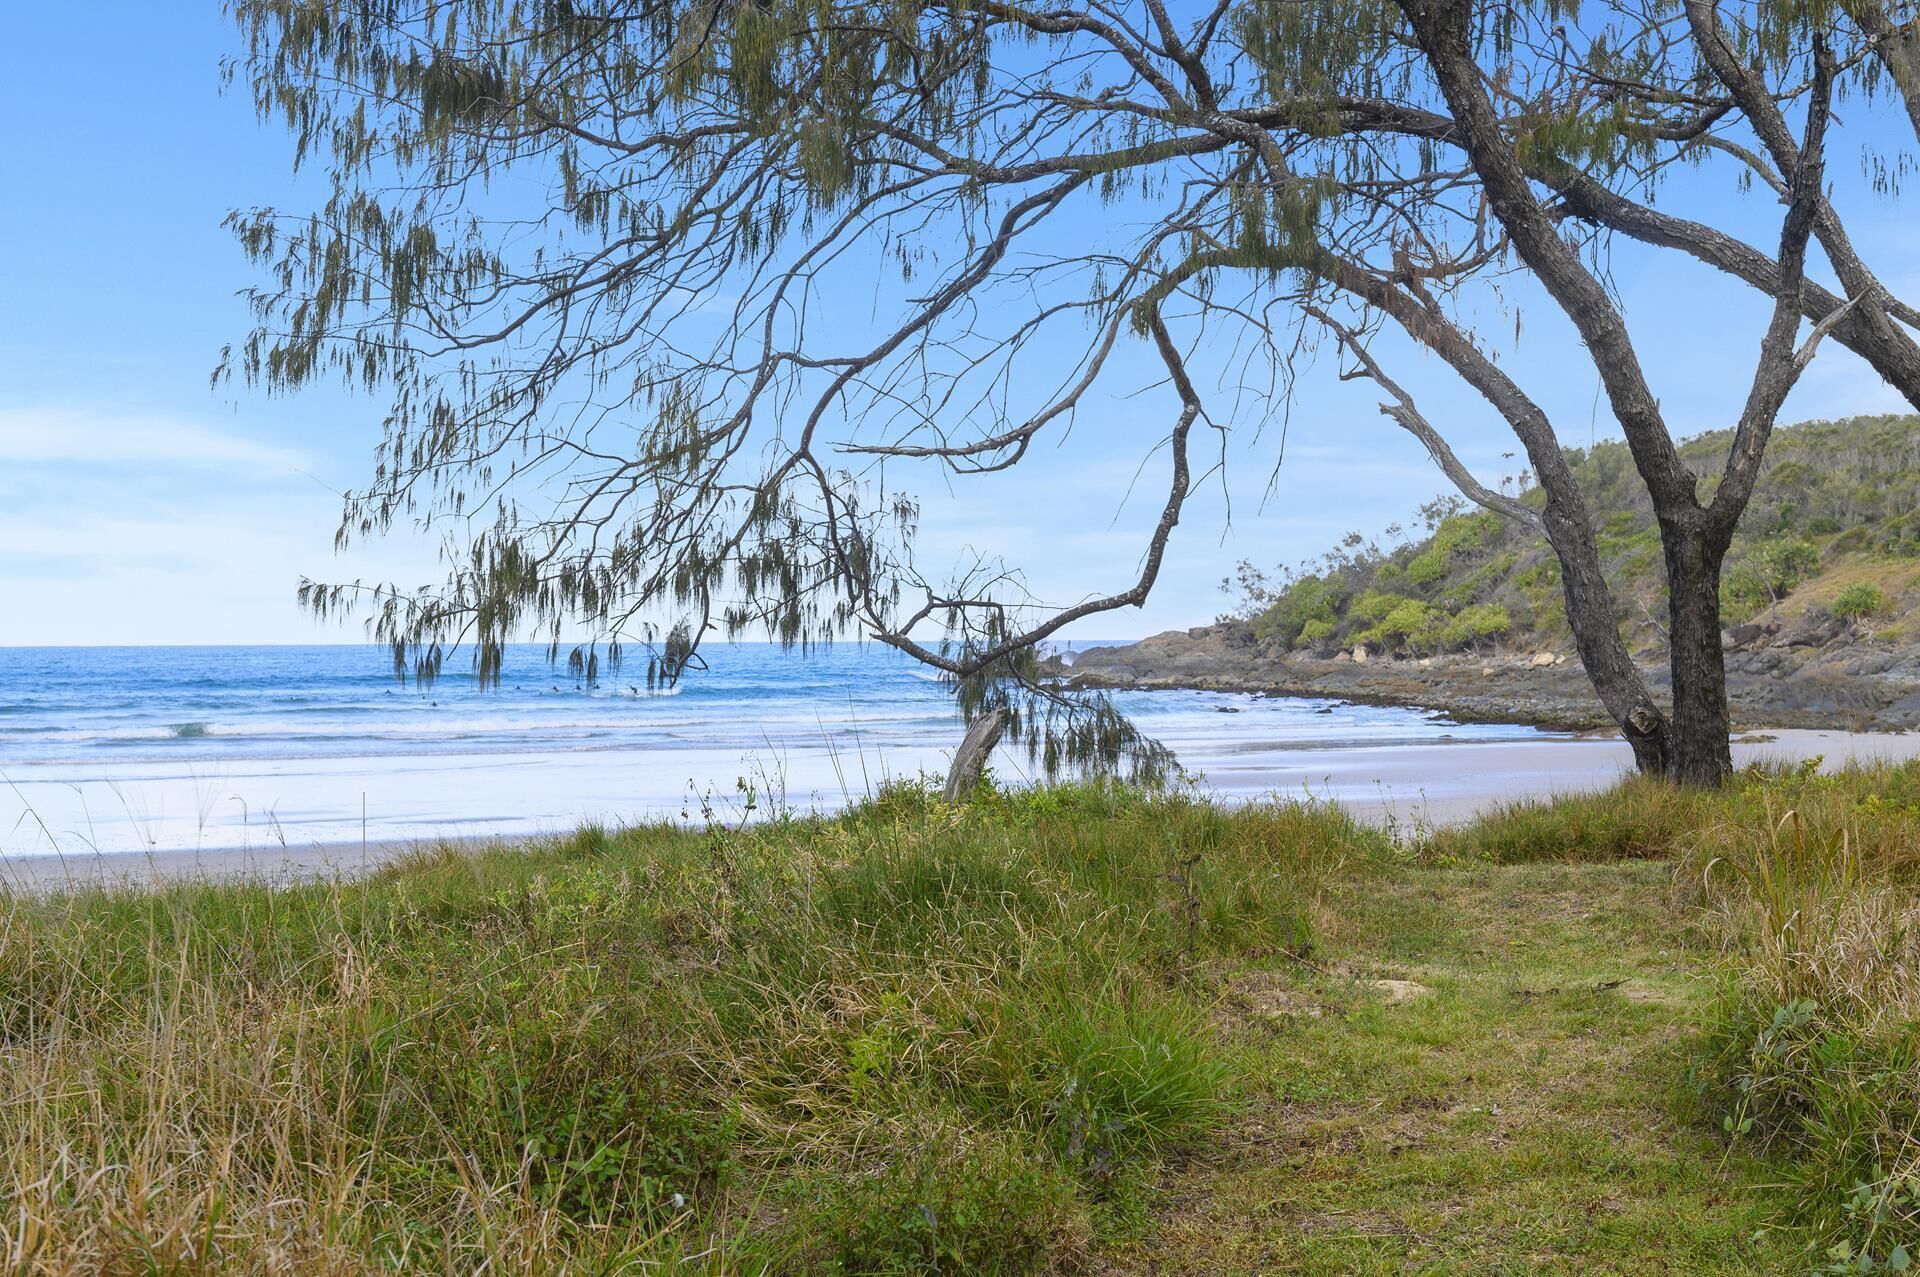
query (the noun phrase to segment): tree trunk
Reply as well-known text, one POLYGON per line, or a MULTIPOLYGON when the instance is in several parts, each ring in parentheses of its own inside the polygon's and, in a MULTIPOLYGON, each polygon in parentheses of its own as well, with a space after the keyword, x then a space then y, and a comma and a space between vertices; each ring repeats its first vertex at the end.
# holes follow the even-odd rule
POLYGON ((1559 559, 1567 618, 1582 664, 1597 695, 1633 750, 1637 770, 1645 775, 1666 776, 1670 766, 1670 725, 1654 701, 1620 634, 1619 623, 1575 483, 1563 467, 1553 470, 1555 489, 1551 490, 1543 520, 1550 545, 1559 559))
POLYGON ((1718 787, 1731 772, 1730 719, 1720 619, 1720 577, 1726 547, 1715 547, 1700 529, 1662 525, 1662 534, 1669 588, 1669 641, 1673 696, 1672 735, 1669 774, 1679 784, 1718 787))
POLYGON ((963 802, 969 797, 979 781, 986 763, 1004 732, 1007 720, 1006 710, 997 708, 973 721, 954 756, 943 793, 944 800, 950 803, 963 802))

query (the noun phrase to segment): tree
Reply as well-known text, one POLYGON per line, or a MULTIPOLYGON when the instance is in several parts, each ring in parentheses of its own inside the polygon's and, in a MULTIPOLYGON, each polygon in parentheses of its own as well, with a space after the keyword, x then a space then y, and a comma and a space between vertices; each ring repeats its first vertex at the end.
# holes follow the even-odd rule
MULTIPOLYGON (((1493 7, 1464 0, 1231 0, 1030 7, 990 0, 232 0, 247 49, 232 69, 326 173, 331 197, 307 218, 257 208, 231 218, 242 245, 273 282, 252 294, 258 324, 228 366, 278 392, 333 374, 391 396, 373 480, 347 497, 342 541, 379 534, 405 518, 454 528, 445 583, 429 589, 304 584, 316 610, 369 606, 378 632, 429 674, 452 638, 473 638, 484 677, 520 626, 586 625, 609 640, 665 634, 654 671, 676 678, 711 627, 801 643, 858 631, 945 672, 982 713, 1029 679, 1033 646, 1075 620, 1145 601, 1190 491, 1194 426, 1233 427, 1199 392, 1192 361, 1238 341, 1237 390, 1266 377, 1279 395, 1302 344, 1334 342, 1469 499, 1540 529, 1561 559, 1568 614, 1586 670, 1644 769, 1714 784, 1729 767, 1718 614, 1719 569, 1782 402, 1824 338, 1846 345, 1920 406, 1915 318, 1860 261, 1821 182, 1834 93, 1911 92, 1911 27, 1905 14, 1868 5, 1671 8, 1645 0, 1493 7), (1049 608, 997 561, 935 575, 915 560, 916 502, 891 474, 1002 475, 1084 415, 1096 389, 1137 383, 1146 351, 1168 426, 1154 445, 1165 492, 1131 581, 1049 608), (1463 316, 1517 275, 1538 285, 1580 333, 1659 516, 1670 586, 1673 713, 1656 703, 1622 644, 1585 505, 1546 415, 1463 316), (1733 445, 1709 499, 1682 463, 1592 249, 1616 237, 1744 280, 1771 316, 1733 445), (1539 511, 1479 482, 1382 363, 1375 337, 1387 322, 1439 356, 1513 427, 1546 499, 1539 511), (1762 186, 1785 206, 1772 249, 1654 208, 1647 192, 1679 165, 1762 186), (1809 244, 1822 250, 1843 293, 1806 278, 1809 244), (853 287, 873 322, 848 321, 853 287)), ((1107 707, 1084 719, 1059 705, 1068 761, 1108 755, 1130 742, 1107 707)))

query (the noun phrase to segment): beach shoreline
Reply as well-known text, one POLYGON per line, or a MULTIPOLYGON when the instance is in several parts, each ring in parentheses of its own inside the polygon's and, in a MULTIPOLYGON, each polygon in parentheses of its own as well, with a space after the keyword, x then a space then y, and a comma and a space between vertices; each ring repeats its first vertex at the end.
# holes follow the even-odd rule
MULTIPOLYGON (((1544 734, 1537 740, 1459 741, 1421 745, 1352 743, 1320 749, 1270 750, 1243 739, 1239 753, 1225 742, 1204 773, 1203 791, 1227 803, 1289 798, 1336 802, 1363 820, 1405 830, 1461 824, 1495 806, 1605 788, 1630 773, 1631 755, 1624 742, 1597 734, 1555 736, 1544 734)), ((0 888, 36 894, 102 887, 131 889, 197 881, 279 884, 359 877, 408 856, 448 850, 466 852, 537 845, 573 834, 584 822, 561 819, 544 828, 501 833, 438 833, 409 838, 394 837, 165 849, 0 855, 0 888)), ((1792 728, 1740 734, 1733 743, 1736 767, 1763 760, 1796 763, 1819 757, 1825 769, 1877 761, 1898 762, 1920 756, 1920 733, 1868 733, 1792 728)), ((655 809, 612 824, 674 823, 696 827, 705 819, 728 821, 755 817, 738 803, 702 814, 655 809)), ((793 809, 828 814, 859 798, 850 792, 839 801, 817 802, 793 809)))

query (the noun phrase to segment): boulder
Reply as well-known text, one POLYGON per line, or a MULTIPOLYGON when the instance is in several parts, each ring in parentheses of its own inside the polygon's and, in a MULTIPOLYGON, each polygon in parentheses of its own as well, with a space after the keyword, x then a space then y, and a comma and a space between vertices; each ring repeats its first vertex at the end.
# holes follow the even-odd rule
POLYGON ((1787 647, 1813 647, 1822 646, 1843 634, 1847 628, 1846 623, 1829 613, 1817 609, 1810 610, 1796 622, 1785 629, 1774 641, 1776 645, 1787 647))
POLYGON ((1547 652, 1537 652, 1528 663, 1530 668, 1545 668, 1551 666, 1555 663, 1554 654, 1547 652))
POLYGON ((1369 657, 1367 650, 1364 645, 1356 644, 1352 650, 1351 657, 1352 661, 1357 664, 1367 664, 1369 657))

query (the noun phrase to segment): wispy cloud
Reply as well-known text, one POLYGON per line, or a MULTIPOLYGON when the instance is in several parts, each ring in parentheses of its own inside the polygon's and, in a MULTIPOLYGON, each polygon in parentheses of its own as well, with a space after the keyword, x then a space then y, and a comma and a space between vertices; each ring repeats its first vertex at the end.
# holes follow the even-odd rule
POLYGON ((0 407, 0 463, 170 466, 284 473, 308 470, 312 462, 305 453, 183 417, 98 411, 66 405, 0 407))

